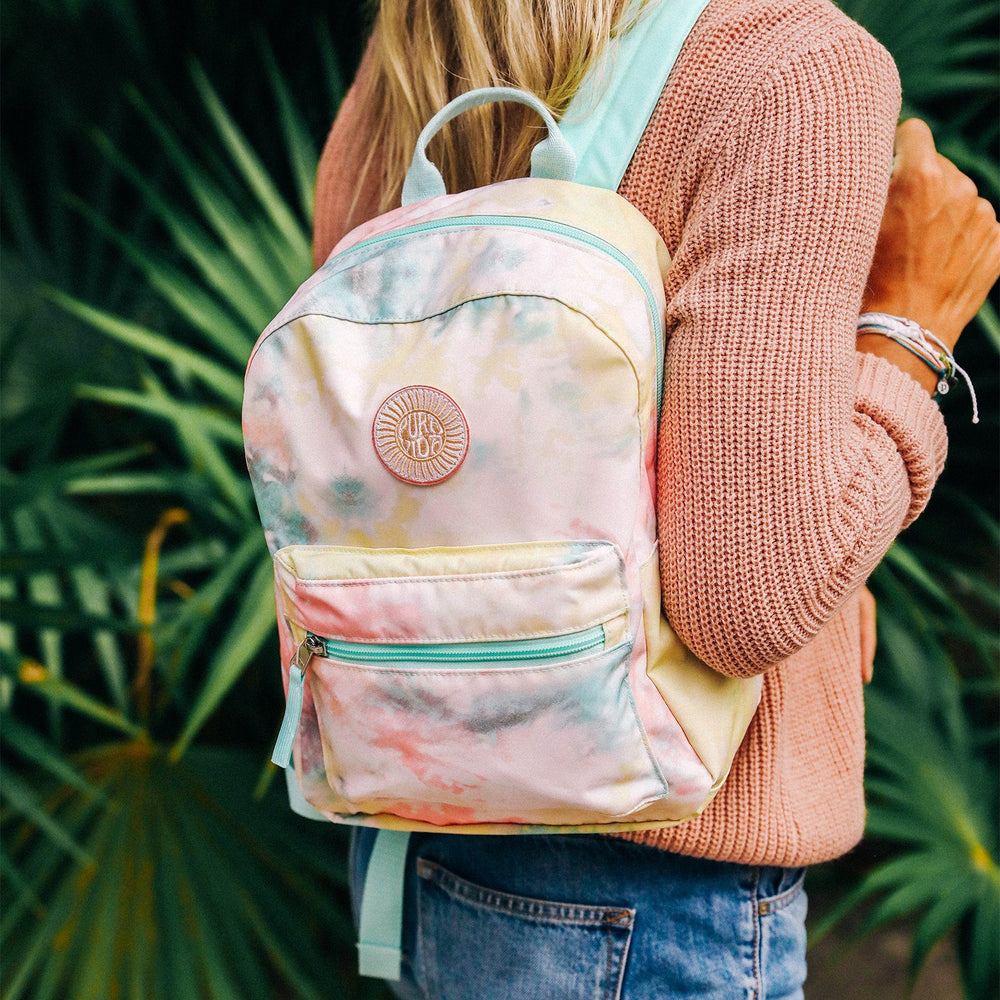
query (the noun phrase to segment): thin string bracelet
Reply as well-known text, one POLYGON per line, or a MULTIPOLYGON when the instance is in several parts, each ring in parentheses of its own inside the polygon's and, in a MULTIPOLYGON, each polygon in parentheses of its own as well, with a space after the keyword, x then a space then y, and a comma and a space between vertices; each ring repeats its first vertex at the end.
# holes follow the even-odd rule
POLYGON ((950 349, 937 337, 912 320, 884 313, 870 312, 860 315, 857 325, 857 335, 870 333, 884 336, 908 350, 927 364, 939 376, 937 395, 946 395, 958 374, 963 378, 969 390, 973 408, 973 423, 979 423, 978 402, 971 378, 955 359, 950 349))

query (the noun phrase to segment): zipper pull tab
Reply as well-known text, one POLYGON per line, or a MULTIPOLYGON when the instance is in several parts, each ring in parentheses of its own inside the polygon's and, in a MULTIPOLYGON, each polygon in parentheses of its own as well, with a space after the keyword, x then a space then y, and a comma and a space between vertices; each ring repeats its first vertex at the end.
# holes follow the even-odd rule
POLYGON ((287 768, 291 760, 292 751, 302 711, 305 673, 313 656, 326 657, 326 646, 322 639, 307 632, 306 637, 298 646, 290 664, 285 709, 280 729, 271 757, 272 762, 283 768, 287 768))

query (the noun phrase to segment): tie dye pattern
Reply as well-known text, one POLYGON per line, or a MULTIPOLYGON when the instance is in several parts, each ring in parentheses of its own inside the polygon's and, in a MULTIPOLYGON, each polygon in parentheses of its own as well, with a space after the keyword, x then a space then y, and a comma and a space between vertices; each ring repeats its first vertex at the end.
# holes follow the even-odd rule
POLYGON ((666 249, 649 222, 614 193, 558 181, 527 179, 437 198, 388 213, 350 234, 261 336, 248 367, 243 417, 248 463, 274 563, 284 675, 308 633, 327 644, 308 663, 295 752, 295 771, 308 802, 332 820, 390 827, 488 832, 545 829, 625 829, 682 821, 702 809, 724 778, 759 695, 759 683, 733 680, 712 672, 683 648, 660 615, 654 503, 656 411, 666 249), (428 487, 402 481, 390 473, 372 446, 372 423, 384 399, 407 386, 430 386, 454 400, 468 424, 468 455, 451 477, 428 487), (600 645, 566 656, 559 649, 598 629, 600 645), (606 240, 630 263, 600 250, 606 240))

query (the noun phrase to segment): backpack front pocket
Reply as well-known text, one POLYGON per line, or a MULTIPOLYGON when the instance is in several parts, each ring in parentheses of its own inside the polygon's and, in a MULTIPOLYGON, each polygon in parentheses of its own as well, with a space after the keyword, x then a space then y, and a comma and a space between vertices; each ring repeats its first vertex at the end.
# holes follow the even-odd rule
POLYGON ((492 823, 579 825, 619 820, 666 792, 652 760, 635 710, 628 674, 631 646, 621 558, 611 543, 595 542, 425 550, 369 550, 364 555, 333 547, 299 547, 276 554, 279 599, 283 602, 290 667, 288 709, 274 757, 283 763, 296 731, 314 725, 318 734, 301 731, 297 770, 306 796, 322 811, 339 817, 386 815, 437 825, 492 823), (298 722, 300 698, 308 691, 312 709, 298 722), (312 759, 303 760, 303 743, 313 746, 312 759), (345 577, 345 568, 370 575, 345 577))

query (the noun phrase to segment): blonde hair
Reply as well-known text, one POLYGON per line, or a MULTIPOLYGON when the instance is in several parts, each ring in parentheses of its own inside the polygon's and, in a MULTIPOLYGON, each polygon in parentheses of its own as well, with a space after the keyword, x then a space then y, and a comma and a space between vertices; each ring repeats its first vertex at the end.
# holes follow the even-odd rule
MULTIPOLYGON (((592 63, 600 56, 610 38, 629 29, 648 0, 457 0, 380 0, 368 55, 372 65, 359 101, 376 142, 367 153, 356 190, 375 182, 380 193, 380 213, 398 204, 402 183, 417 137, 432 115, 458 94, 477 87, 512 86, 528 90, 543 100, 557 118, 565 111, 592 63)), ((536 114, 523 106, 505 102, 467 112, 446 127, 432 142, 427 153, 440 170, 450 192, 527 174, 530 152, 543 125, 536 114)))

